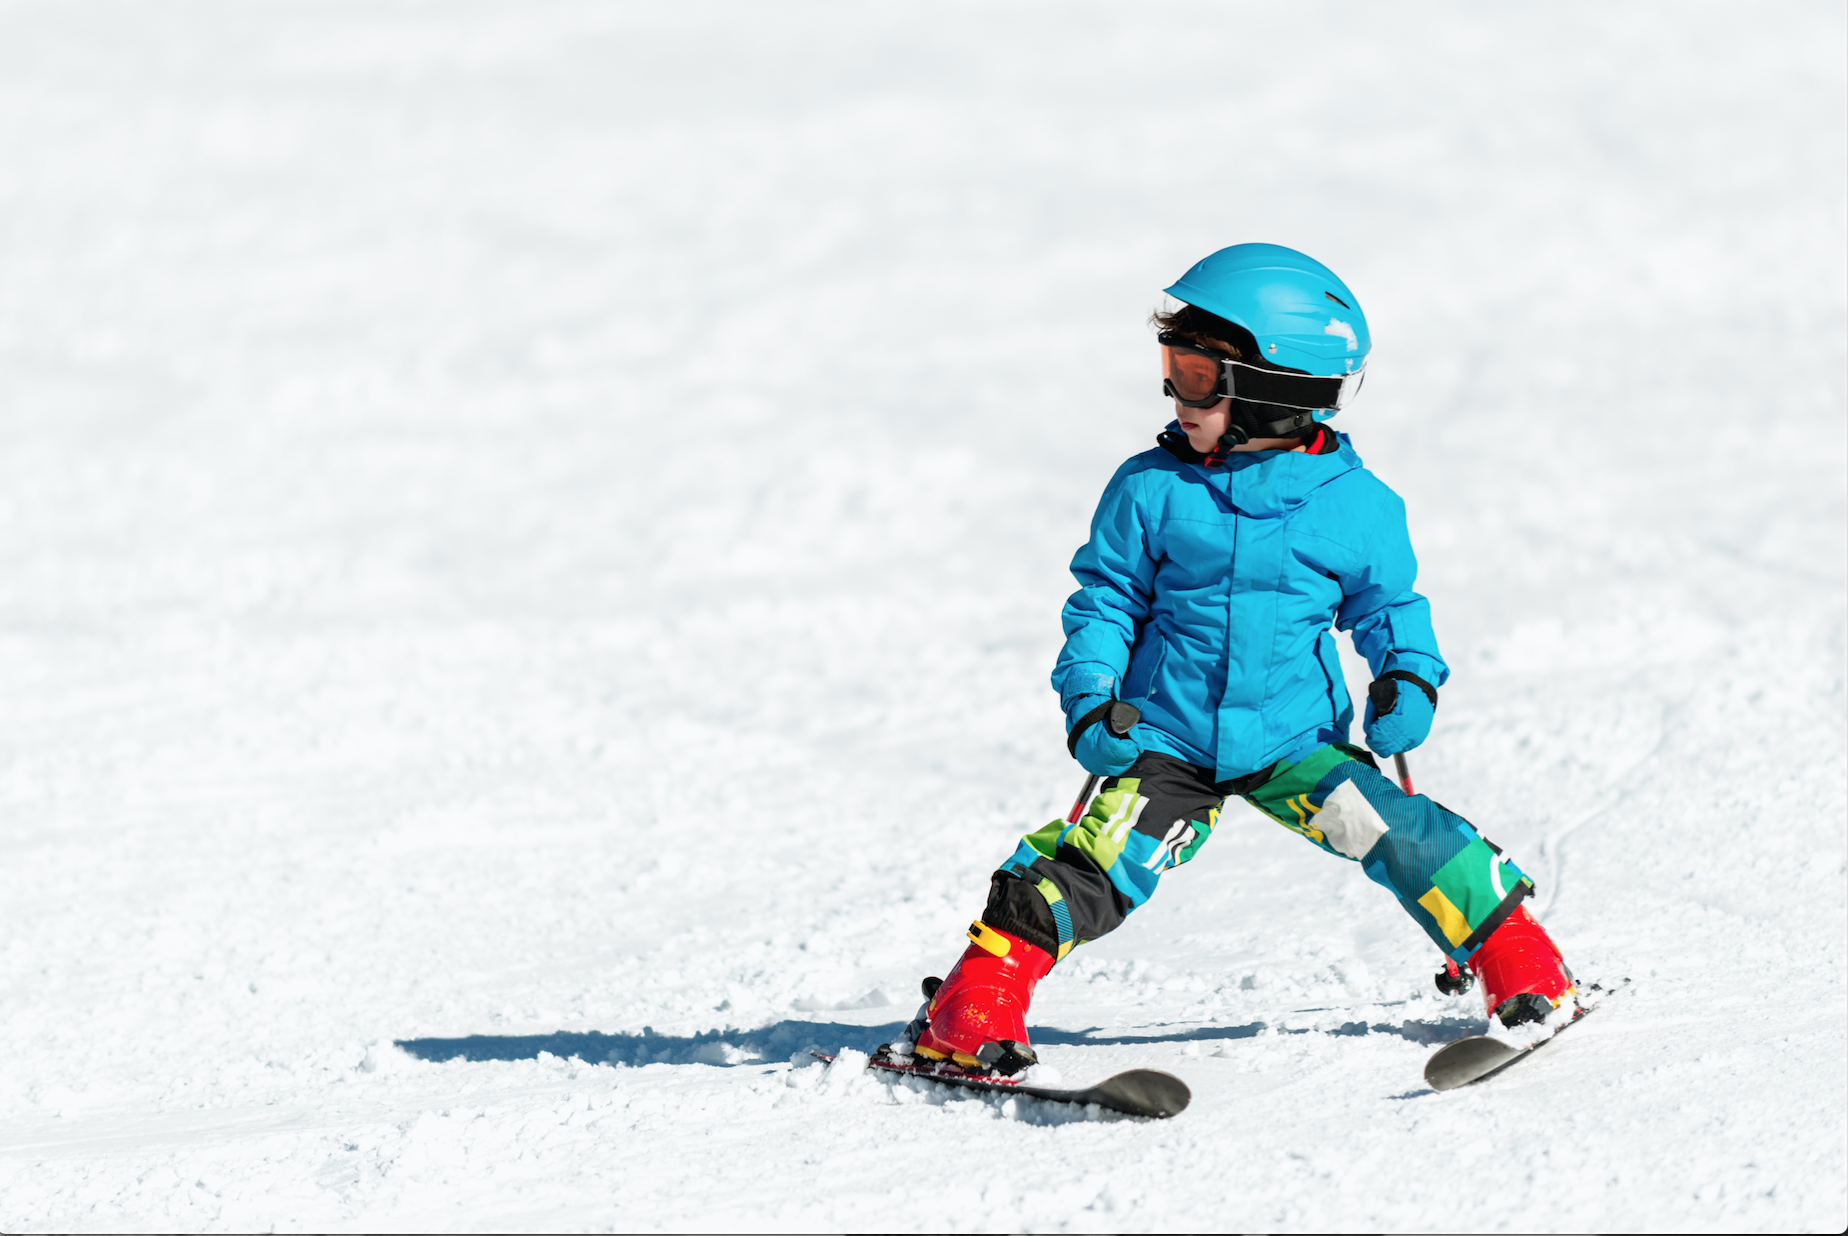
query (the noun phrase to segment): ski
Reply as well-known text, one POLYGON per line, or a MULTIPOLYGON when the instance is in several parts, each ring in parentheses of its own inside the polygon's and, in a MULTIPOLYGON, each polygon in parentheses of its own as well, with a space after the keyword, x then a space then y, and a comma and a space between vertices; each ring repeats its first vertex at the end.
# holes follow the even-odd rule
MULTIPOLYGON (((868 1067, 877 1071, 913 1077, 940 1084, 980 1092, 1018 1094, 1046 1101, 1084 1106, 1094 1104, 1111 1111, 1144 1118, 1168 1118, 1186 1109, 1192 1096, 1184 1082, 1170 1074, 1158 1070, 1138 1069, 1118 1073, 1092 1086, 1081 1088, 1061 1088, 1030 1085, 1004 1078, 974 1076, 960 1072, 938 1071, 938 1067, 904 1063, 876 1054, 868 1061, 868 1067)), ((832 1064, 836 1057, 812 1050, 812 1057, 832 1064)))
POLYGON ((1496 1075, 1555 1039, 1566 1030, 1582 1021, 1603 1004, 1611 993, 1595 983, 1587 987, 1587 993, 1600 996, 1594 1003, 1580 1005, 1576 1013, 1547 1036, 1525 1045, 1513 1044, 1504 1039, 1488 1035, 1473 1036, 1448 1043, 1432 1054, 1424 1069, 1424 1080, 1435 1090, 1442 1091, 1462 1087, 1496 1075))

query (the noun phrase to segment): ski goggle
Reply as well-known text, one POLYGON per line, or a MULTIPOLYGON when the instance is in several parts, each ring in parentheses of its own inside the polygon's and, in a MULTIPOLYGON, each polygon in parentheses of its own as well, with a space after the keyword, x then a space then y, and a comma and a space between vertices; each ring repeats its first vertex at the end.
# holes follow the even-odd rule
POLYGON ((1189 343, 1173 332, 1164 332, 1157 338, 1161 347, 1164 378, 1163 391, 1187 407, 1208 408, 1225 398, 1311 410, 1344 408, 1363 383, 1365 368, 1343 375, 1323 377, 1283 371, 1234 360, 1189 343))

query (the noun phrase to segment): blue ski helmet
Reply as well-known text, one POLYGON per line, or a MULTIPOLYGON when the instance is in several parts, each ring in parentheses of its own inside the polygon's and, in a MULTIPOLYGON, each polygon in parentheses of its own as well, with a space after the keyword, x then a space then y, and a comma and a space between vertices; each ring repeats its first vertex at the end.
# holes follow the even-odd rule
POLYGON ((1259 362, 1323 377, 1337 377, 1361 370, 1370 351, 1370 332, 1356 297, 1327 267, 1298 251, 1274 244, 1250 243, 1223 248, 1195 264, 1164 292, 1250 331, 1259 345, 1259 362))

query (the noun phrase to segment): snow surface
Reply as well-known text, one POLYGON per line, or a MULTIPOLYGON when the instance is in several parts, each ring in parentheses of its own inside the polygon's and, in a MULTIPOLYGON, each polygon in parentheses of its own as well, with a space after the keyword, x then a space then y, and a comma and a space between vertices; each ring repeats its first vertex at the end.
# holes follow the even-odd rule
POLYGON ((1848 1222, 1848 761, 1845 757, 1845 30, 1841 4, 280 4, 0 5, 0 1227, 35 1229, 1841 1230, 1848 1222), (1377 341, 1366 392, 1337 422, 1406 501, 1454 679, 1413 773, 1537 875, 1540 910, 1582 974, 1636 980, 1609 1008, 1493 1085, 1436 1095, 1419 1080, 1426 1053, 1479 1019, 1431 989, 1434 952, 1372 883, 1244 808, 1126 929, 1075 954, 1040 989, 1037 1041, 1068 1083, 1143 1064, 1185 1076, 1194 1106, 1162 1124, 891 1083, 859 1067, 955 956, 996 861, 1077 789, 1049 688, 1067 563, 1105 478, 1165 420, 1145 318, 1162 286, 1206 251, 1247 238, 1295 244, 1328 261, 1362 297, 1377 341))

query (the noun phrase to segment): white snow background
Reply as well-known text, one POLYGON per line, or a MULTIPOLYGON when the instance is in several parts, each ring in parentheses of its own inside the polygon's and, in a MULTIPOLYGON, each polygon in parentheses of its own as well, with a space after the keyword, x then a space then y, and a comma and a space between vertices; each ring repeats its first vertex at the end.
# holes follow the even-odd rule
POLYGON ((11 3, 0 23, 0 1228, 53 1229, 1840 1230, 1848 1221, 1848 810, 1844 699, 1847 36, 1841 4, 599 4, 11 3), (868 1050, 912 1014, 919 977, 946 969, 1013 840, 1064 810, 1079 781, 1048 684, 1070 561, 1104 481, 1166 421, 1146 317, 1164 284, 1218 246, 1262 238, 1328 261, 1362 298, 1377 340, 1366 391, 1337 423, 1405 501, 1453 678, 1413 774, 1535 874, 1539 909, 1582 976, 1635 982, 1569 1037, 1489 1085, 1437 1095, 1419 1077, 1431 1047, 1480 1023, 1479 1005, 1435 994, 1436 953, 1371 882, 1243 807, 1123 930, 1080 951, 1042 984, 1034 1015, 1048 1071, 1076 1084, 1131 1065, 1171 1069, 1194 1087, 1193 1107, 1165 1123, 893 1083, 804 1050, 868 1050))

